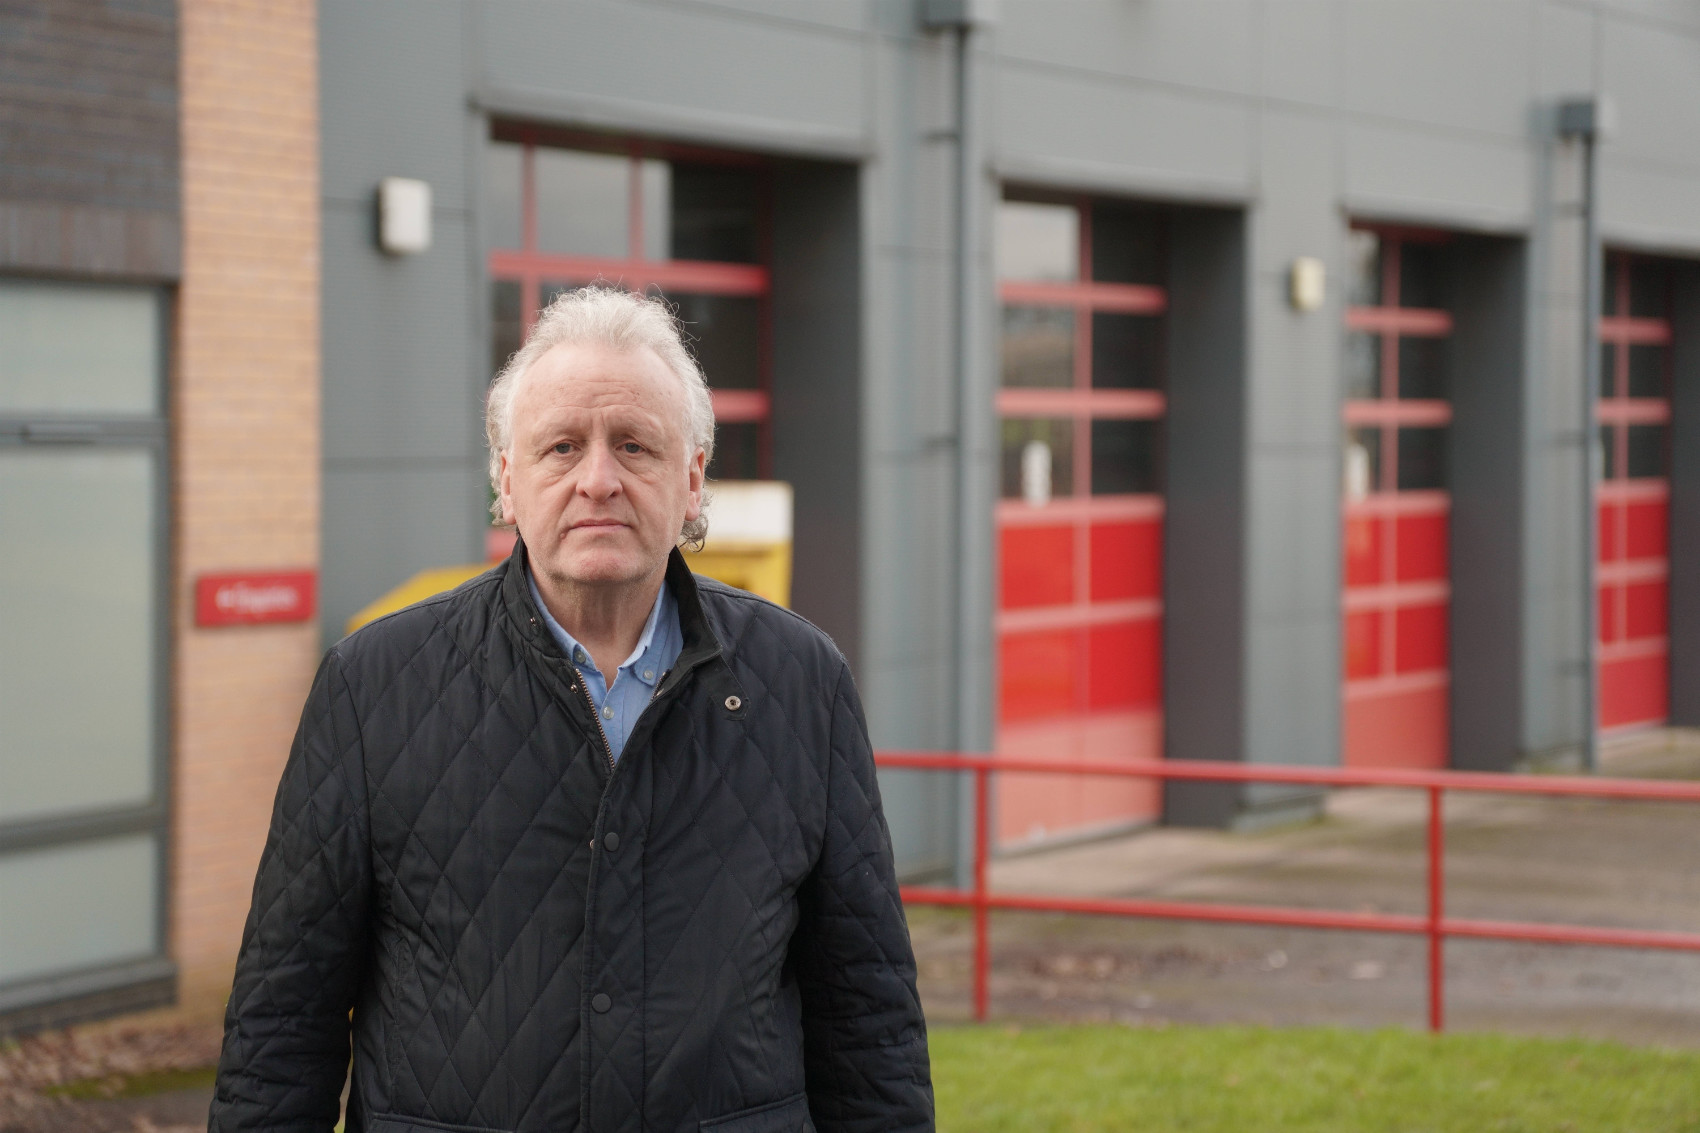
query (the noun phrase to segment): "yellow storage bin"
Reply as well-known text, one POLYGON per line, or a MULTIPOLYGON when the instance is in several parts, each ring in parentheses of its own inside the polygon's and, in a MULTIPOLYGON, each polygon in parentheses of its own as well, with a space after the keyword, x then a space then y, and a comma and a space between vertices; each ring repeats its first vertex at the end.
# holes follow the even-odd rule
MULTIPOLYGON (((710 530, 701 551, 685 551, 685 559, 694 572, 752 592, 783 606, 788 606, 791 581, 793 494, 790 484, 776 481, 728 481, 711 484, 710 530)), ((420 572, 358 611, 348 622, 345 631, 350 633, 377 618, 451 589, 491 568, 491 563, 435 568, 420 572)))

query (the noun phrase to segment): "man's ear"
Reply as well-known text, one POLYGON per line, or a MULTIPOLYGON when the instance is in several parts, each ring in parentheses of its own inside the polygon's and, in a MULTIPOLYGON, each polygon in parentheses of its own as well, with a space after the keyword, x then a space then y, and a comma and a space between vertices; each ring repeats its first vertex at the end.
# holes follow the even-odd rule
POLYGON ((689 480, 689 494, 685 518, 687 522, 695 521, 702 513, 702 502, 706 476, 706 458, 704 450, 698 447, 690 459, 688 470, 689 480))
POLYGON ((517 521, 513 503, 511 483, 512 468, 508 450, 503 450, 500 454, 499 498, 501 506, 501 519, 503 524, 515 525, 517 521))

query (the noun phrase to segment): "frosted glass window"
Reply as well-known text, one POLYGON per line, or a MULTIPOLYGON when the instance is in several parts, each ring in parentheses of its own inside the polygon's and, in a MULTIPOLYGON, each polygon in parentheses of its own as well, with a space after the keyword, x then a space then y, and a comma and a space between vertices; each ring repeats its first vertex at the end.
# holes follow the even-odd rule
POLYGON ((628 157, 537 147, 534 157, 534 169, 539 249, 544 252, 588 256, 624 258, 628 254, 631 185, 630 164, 628 157))
POLYGON ((58 846, 0 856, 0 985, 104 964, 144 958, 157 952, 156 841, 154 835, 142 834, 69 846, 58 846))
POLYGON ((0 449, 0 657, 0 822, 146 802, 152 792, 152 757, 155 739, 155 458, 149 450, 26 446, 0 449))
POLYGON ((997 215, 997 271, 1000 278, 1018 280, 1075 281, 1079 274, 1079 211, 1071 206, 1005 201, 1000 203, 997 215))
POLYGON ((0 279, 0 413, 156 415, 159 411, 160 335, 159 294, 151 288, 93 286, 0 279))

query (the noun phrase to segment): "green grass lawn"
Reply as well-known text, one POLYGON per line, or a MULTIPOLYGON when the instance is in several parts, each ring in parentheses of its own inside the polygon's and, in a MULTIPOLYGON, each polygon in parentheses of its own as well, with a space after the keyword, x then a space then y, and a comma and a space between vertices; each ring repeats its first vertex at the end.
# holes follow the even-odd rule
POLYGON ((1669 1133, 1700 1130, 1700 1052, 1636 1048, 1613 1043, 1462 1034, 1436 1037, 1403 1031, 1358 1032, 1329 1029, 1058 1027, 939 1027, 930 1034, 940 1133, 1084 1133, 1150 1131, 1220 1133, 1381 1133, 1487 1133, 1491 1131, 1669 1133))

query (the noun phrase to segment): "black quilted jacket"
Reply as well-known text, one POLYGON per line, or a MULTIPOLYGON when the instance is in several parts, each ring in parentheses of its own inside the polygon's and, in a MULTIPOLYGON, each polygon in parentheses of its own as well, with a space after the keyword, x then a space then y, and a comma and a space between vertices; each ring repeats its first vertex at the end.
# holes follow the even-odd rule
POLYGON ((316 678, 280 786, 230 1000, 210 1130, 331 1131, 352 1049, 348 1131, 715 1131, 719 1133, 931 1130, 932 1102, 926 1036, 860 702, 842 655, 806 621, 750 595, 692 575, 675 552, 666 576, 678 599, 684 647, 614 765, 575 672, 539 619, 525 581, 523 544, 507 563, 454 591, 380 620, 330 649, 316 678))

